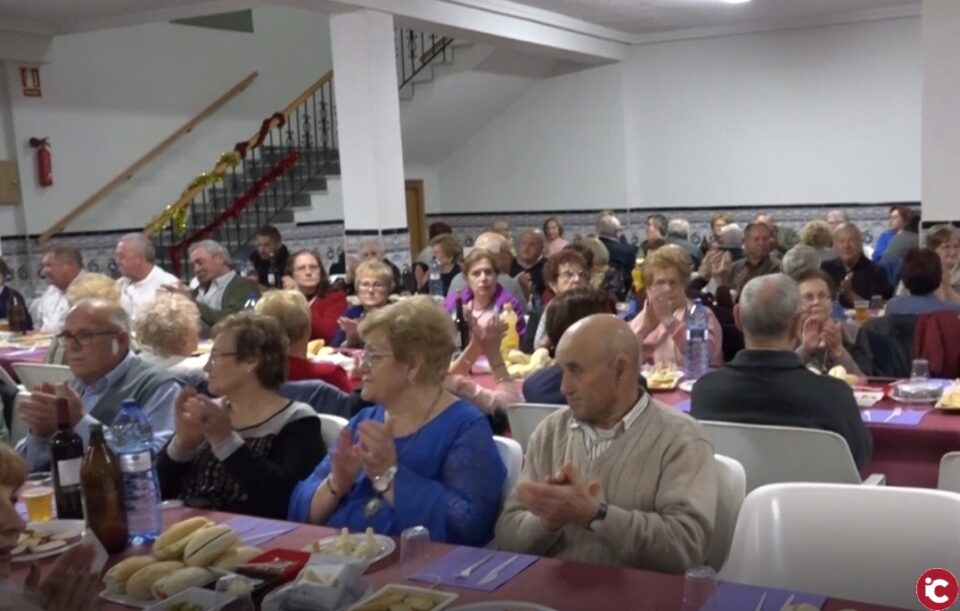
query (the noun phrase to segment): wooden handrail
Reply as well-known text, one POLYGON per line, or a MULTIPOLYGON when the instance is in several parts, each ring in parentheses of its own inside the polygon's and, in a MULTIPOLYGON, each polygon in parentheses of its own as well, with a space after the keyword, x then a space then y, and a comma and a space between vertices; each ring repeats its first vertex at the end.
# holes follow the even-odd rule
MULTIPOLYGON (((280 112, 284 117, 288 117, 312 95, 333 78, 333 70, 330 70, 296 98, 280 112)), ((187 206, 198 194, 206 189, 207 185, 201 184, 185 191, 171 206, 173 210, 178 210, 187 206)), ((208 173, 212 175, 225 172, 230 166, 225 162, 221 161, 208 173)), ((248 148, 253 146, 258 140, 260 129, 246 141, 248 148)), ((275 121, 271 121, 269 129, 275 128, 275 121)))
POLYGON ((38 238, 38 242, 42 244, 60 232, 80 215, 91 208, 119 186, 128 181, 139 171, 171 146, 184 135, 188 134, 202 121, 211 115, 233 98, 247 88, 258 75, 257 70, 248 75, 225 93, 220 96, 174 132, 125 169, 119 174, 61 218, 49 228, 38 238))

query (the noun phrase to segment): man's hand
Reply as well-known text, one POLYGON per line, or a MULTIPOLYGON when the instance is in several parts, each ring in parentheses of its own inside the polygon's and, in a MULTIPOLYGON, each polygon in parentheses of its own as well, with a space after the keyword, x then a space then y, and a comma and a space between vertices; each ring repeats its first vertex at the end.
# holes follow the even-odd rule
POLYGON ((84 414, 82 400, 74 389, 66 381, 54 386, 46 382, 33 390, 30 395, 22 400, 19 405, 21 417, 35 436, 46 437, 52 435, 57 429, 57 411, 56 404, 58 399, 62 398, 67 401, 69 418, 71 426, 75 426, 82 418, 84 414))
POLYGON ((546 529, 556 530, 567 524, 575 524, 586 528, 596 515, 599 508, 600 481, 583 482, 571 463, 566 463, 558 472, 547 477, 544 482, 520 482, 517 487, 519 499, 531 513, 540 517, 546 529))

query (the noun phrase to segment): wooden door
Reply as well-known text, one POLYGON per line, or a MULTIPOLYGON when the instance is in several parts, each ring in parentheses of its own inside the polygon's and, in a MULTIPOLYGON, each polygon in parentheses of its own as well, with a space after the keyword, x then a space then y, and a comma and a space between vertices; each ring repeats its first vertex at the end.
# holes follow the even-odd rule
POLYGON ((19 182, 18 169, 16 161, 8 160, 0 161, 0 205, 16 205, 20 203, 21 197, 19 182))
POLYGON ((412 260, 415 261, 421 251, 427 244, 427 231, 424 204, 424 190, 423 179, 405 180, 405 189, 406 211, 412 260))

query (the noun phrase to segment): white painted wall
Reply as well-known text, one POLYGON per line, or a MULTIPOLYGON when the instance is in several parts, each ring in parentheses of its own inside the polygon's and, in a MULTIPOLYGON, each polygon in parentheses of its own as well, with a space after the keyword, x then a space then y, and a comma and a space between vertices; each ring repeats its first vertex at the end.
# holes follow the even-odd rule
POLYGON ((920 131, 921 93, 920 19, 911 18, 640 46, 632 51, 626 69, 625 104, 629 111, 628 150, 631 200, 643 206, 676 206, 891 201, 920 199, 920 131))
POLYGON ((440 165, 440 194, 444 212, 510 211, 536 209, 570 209, 620 207, 626 204, 626 172, 624 161, 623 97, 621 83, 622 65, 614 64, 541 80, 440 165))
POLYGON ((23 98, 17 90, 11 98, 19 156, 30 156, 25 140, 33 135, 51 137, 55 186, 39 189, 31 172, 23 184, 27 231, 37 234, 173 131, 252 70, 261 73, 250 87, 151 165, 73 225, 67 231, 100 230, 138 227, 176 198, 194 176, 213 167, 220 153, 256 132, 262 119, 284 106, 331 67, 328 16, 295 9, 270 7, 254 9, 254 35, 161 23, 55 37, 48 54, 49 63, 42 68, 43 99, 23 98))
POLYGON ((628 61, 541 81, 439 165, 443 212, 478 212, 486 210, 572 209, 769 204, 780 205, 834 202, 877 202, 920 199, 921 69, 919 17, 648 45, 632 48, 628 61))
POLYGON ((923 11, 923 217, 924 221, 960 220, 960 191, 957 180, 957 171, 960 166, 960 121, 957 116, 960 105, 960 39, 956 36, 960 28, 960 4, 954 0, 923 0, 923 11))

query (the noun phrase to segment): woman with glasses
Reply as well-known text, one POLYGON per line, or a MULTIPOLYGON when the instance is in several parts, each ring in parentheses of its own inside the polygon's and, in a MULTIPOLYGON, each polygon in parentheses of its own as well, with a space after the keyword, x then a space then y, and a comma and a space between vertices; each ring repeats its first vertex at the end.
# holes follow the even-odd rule
POLYGON ((457 297, 462 300, 465 314, 469 314, 476 323, 485 326, 492 316, 498 315, 505 305, 509 304, 517 315, 517 333, 522 336, 526 328, 524 316, 524 305, 497 281, 498 272, 497 257, 490 251, 475 247, 464 260, 462 267, 468 287, 458 291, 448 297, 445 303, 446 310, 451 313, 455 311, 457 297))
POLYGON ((338 320, 340 328, 330 345, 337 347, 363 348, 363 343, 358 332, 359 321, 370 312, 378 309, 388 304, 389 297, 393 289, 394 276, 392 269, 379 259, 369 259, 360 264, 356 270, 354 283, 357 297, 360 303, 347 309, 338 320))
MULTIPOLYGON (((663 364, 682 368, 686 354, 687 338, 686 316, 691 304, 685 293, 691 277, 692 262, 688 253, 680 247, 673 245, 666 245, 648 254, 643 266, 643 278, 647 296, 643 309, 630 323, 641 345, 641 358, 643 363, 663 364)), ((708 339, 711 367, 720 367, 723 363, 721 326, 711 310, 709 314, 708 339)))
POLYGON ((375 404, 360 411, 340 433, 338 441, 311 476, 299 483, 291 499, 288 519, 363 532, 368 527, 381 534, 398 535, 405 529, 419 524, 428 527, 431 540, 480 547, 492 538, 506 475, 486 417, 471 404, 444 391, 442 385, 453 350, 453 329, 449 316, 428 296, 417 296, 366 315, 358 330, 367 347, 361 361, 363 380, 362 398, 375 404))
POLYGON ((941 300, 952 303, 960 303, 960 287, 952 286, 952 277, 960 259, 960 234, 953 226, 942 224, 930 228, 926 236, 926 247, 935 251, 940 258, 942 278, 940 287, 937 291, 937 295, 941 300))
POLYGON ((285 276, 282 281, 283 289, 298 290, 303 294, 309 304, 311 319, 310 339, 323 339, 325 343, 330 344, 336 336, 339 330, 338 320, 347 308, 346 295, 344 291, 332 287, 319 255, 314 250, 305 249, 295 252, 289 259, 285 276))
POLYGON ((801 298, 801 333, 797 353, 803 363, 824 373, 836 365, 842 365, 850 374, 862 376, 862 372, 844 345, 841 323, 833 318, 832 314, 837 295, 836 286, 829 274, 819 269, 811 269, 802 272, 796 276, 801 298))
POLYGON ((242 312, 225 319, 214 328, 215 337, 206 368, 210 392, 222 398, 214 401, 189 389, 183 391, 176 400, 174 435, 158 457, 157 466, 163 499, 180 498, 189 506, 276 518, 285 517, 291 493, 299 480, 306 476, 327 453, 322 441, 320 420, 311 406, 282 397, 277 390, 285 380, 287 371, 287 338, 279 323, 270 317, 250 312, 242 312))
MULTIPOLYGON (((543 268, 544 280, 554 298, 572 289, 590 286, 591 279, 590 264, 585 256, 572 245, 549 257, 543 268)), ((528 336, 524 343, 531 353, 534 349, 541 347, 552 347, 546 332, 546 320, 550 304, 538 315, 533 315, 530 322, 536 329, 532 341, 528 336)))

